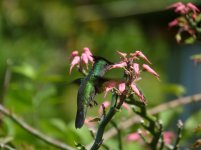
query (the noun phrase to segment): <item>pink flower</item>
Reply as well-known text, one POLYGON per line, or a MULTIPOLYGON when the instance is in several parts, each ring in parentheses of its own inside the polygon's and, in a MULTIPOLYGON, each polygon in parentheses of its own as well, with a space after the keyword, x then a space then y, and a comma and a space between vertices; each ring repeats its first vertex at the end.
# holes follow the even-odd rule
MULTIPOLYGON (((100 107, 99 108, 98 112, 100 116, 103 114, 103 109, 102 105, 105 107, 103 108, 107 108, 112 104, 108 101, 104 101, 100 107)), ((126 110, 130 112, 131 110, 131 109, 127 103, 126 105, 125 101, 122 105, 122 107, 126 109, 126 110)))
POLYGON ((150 64, 151 64, 151 63, 144 54, 140 51, 136 51, 135 53, 137 57, 138 56, 145 60, 146 61, 150 64))
POLYGON ((73 68, 75 65, 79 65, 80 61, 80 56, 75 56, 72 61, 71 63, 70 70, 70 75, 71 73, 71 72, 73 68))
POLYGON ((181 2, 176 2, 178 3, 175 3, 169 6, 168 9, 170 9, 174 8, 174 11, 177 13, 185 14, 188 13, 189 9, 181 2))
POLYGON ((82 53, 81 58, 82 61, 86 66, 88 70, 88 57, 86 53, 82 53))
POLYGON ((120 62, 111 66, 110 69, 119 68, 123 68, 127 66, 127 63, 123 61, 121 62, 120 62))
POLYGON ((134 133, 128 134, 126 138, 128 142, 129 141, 136 141, 140 140, 141 137, 140 137, 139 133, 135 132, 134 133))
POLYGON ((117 51, 117 52, 120 56, 120 57, 123 61, 127 61, 127 53, 122 53, 124 52, 117 51))
POLYGON ((179 22, 178 19, 174 19, 173 21, 169 22, 168 26, 170 27, 177 26, 179 22))
POLYGON ((155 76, 159 79, 159 76, 152 68, 145 64, 143 64, 142 67, 147 71, 155 76))
POLYGON ((77 55, 79 54, 77 50, 73 51, 72 50, 70 57, 70 62, 75 56, 79 56, 77 55))
POLYGON ((139 64, 135 63, 134 62, 133 67, 134 71, 136 76, 138 77, 140 73, 139 68, 139 64))
POLYGON ((179 6, 185 5, 181 2, 177 2, 175 3, 174 3, 166 8, 168 8, 168 9, 180 7, 179 6))
POLYGON ((113 89, 113 88, 117 86, 118 82, 116 81, 107 81, 109 82, 105 82, 104 86, 105 88, 105 92, 104 97, 106 97, 107 93, 113 89))
POLYGON ((120 83, 118 88, 121 93, 123 93, 126 87, 126 84, 124 83, 120 83))
POLYGON ((137 95, 142 102, 145 102, 145 98, 144 97, 140 91, 135 84, 136 83, 133 83, 130 85, 135 94, 137 95))
POLYGON ((195 5, 190 2, 188 4, 187 2, 187 7, 195 13, 197 12, 201 12, 200 11, 195 5))
POLYGON ((88 50, 90 49, 86 47, 83 49, 85 54, 86 54, 88 59, 89 59, 90 62, 94 63, 93 59, 92 55, 93 56, 90 50, 88 50))
POLYGON ((171 144, 171 141, 173 141, 173 139, 175 136, 176 135, 172 132, 168 131, 167 132, 163 132, 163 139, 165 144, 171 144))

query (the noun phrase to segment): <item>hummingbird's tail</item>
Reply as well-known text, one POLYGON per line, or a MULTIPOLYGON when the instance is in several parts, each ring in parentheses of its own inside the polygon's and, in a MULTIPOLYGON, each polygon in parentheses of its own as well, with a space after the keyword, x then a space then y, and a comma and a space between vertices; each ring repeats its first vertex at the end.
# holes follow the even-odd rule
POLYGON ((80 110, 77 110, 76 118, 75 125, 76 128, 81 128, 83 126, 85 119, 85 115, 84 111, 80 110))

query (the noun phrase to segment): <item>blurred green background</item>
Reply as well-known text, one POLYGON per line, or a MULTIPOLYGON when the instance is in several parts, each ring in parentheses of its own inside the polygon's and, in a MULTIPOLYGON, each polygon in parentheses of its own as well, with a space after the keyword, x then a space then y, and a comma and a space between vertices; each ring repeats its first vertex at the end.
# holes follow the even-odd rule
MULTIPOLYGON (((167 23, 174 19, 176 15, 171 11, 165 8, 175 2, 174 0, 158 1, 160 0, 153 0, 149 2, 146 0, 121 0, 117 1, 113 0, 50 0, 36 1, 26 0, 0 0, 0 95, 1 93, 0 103, 16 113, 34 127, 47 134, 73 146, 75 141, 87 145, 92 139, 88 130, 85 126, 82 130, 75 130, 74 125, 74 121, 76 109, 76 98, 78 86, 71 84, 71 81, 82 76, 74 69, 71 75, 69 75, 69 55, 72 50, 78 50, 82 52, 83 47, 89 47, 93 54, 102 56, 114 62, 118 62, 119 60, 116 50, 129 53, 139 49, 153 62, 153 68, 161 75, 161 81, 156 80, 153 76, 144 73, 139 85, 148 100, 148 107, 153 107, 172 98, 176 98, 184 95, 193 94, 201 91, 198 76, 194 77, 188 74, 188 69, 192 69, 192 63, 189 59, 191 53, 195 53, 201 48, 199 44, 195 46, 182 45, 178 46, 175 41, 174 36, 176 30, 168 28, 167 23), (193 78, 194 83, 186 83, 193 78), (196 49, 193 51, 183 49, 196 49), (184 64, 190 64, 189 68, 184 64)), ((20 128, 8 118, 4 117, 0 125, 0 138, 12 137, 12 145, 18 149, 55 149, 42 142, 20 128)), ((167 121, 171 119, 174 120, 178 118, 180 113, 184 112, 184 108, 178 108, 161 114, 163 120, 165 124, 165 129, 170 130, 175 128, 176 124, 172 124, 167 121)), ((186 139, 192 139, 190 134, 187 131, 193 129, 199 121, 198 117, 187 119, 187 127, 185 137, 186 139)), ((133 142, 124 145, 124 148, 131 149, 135 148, 140 149, 140 143, 133 142)), ((116 138, 106 141, 107 145, 116 149, 116 138)), ((98 107, 94 107, 89 111, 89 115, 94 117, 98 115, 97 111, 98 107)), ((135 131, 138 126, 136 125, 129 129, 123 132, 123 136, 135 131)), ((120 77, 122 73, 121 71, 107 73, 111 77, 120 77)), ((123 111, 122 115, 118 115, 117 120, 133 115, 123 111)), ((95 97, 99 104, 105 100, 101 94, 95 97)), ((200 74, 200 67, 194 67, 196 74, 200 74)), ((183 145, 190 145, 192 141, 186 142, 184 140, 183 145)), ((200 0, 193 0, 194 4, 200 4, 200 0)), ((109 95, 106 100, 110 99, 109 95)))

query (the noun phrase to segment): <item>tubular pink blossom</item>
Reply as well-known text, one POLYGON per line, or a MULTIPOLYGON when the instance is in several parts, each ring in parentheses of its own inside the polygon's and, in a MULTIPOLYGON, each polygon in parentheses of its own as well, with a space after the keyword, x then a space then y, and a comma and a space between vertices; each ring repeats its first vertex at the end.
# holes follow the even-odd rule
POLYGON ((159 79, 159 75, 150 67, 146 64, 143 64, 142 67, 147 71, 152 74, 159 79))
POLYGON ((71 73, 71 72, 74 66, 80 63, 80 56, 75 56, 72 61, 71 63, 70 70, 70 75, 71 73))
POLYGON ((104 86, 105 86, 105 92, 104 97, 106 97, 107 93, 113 89, 115 86, 116 88, 117 82, 115 81, 108 81, 110 82, 106 82, 104 86))
POLYGON ((82 53, 81 58, 82 61, 86 66, 88 70, 88 58, 86 54, 87 53, 82 53))
POLYGON ((127 63, 122 61, 123 62, 120 62, 111 66, 110 69, 119 68, 123 68, 127 66, 127 63))
POLYGON ((75 56, 79 56, 77 55, 79 54, 77 50, 73 51, 72 51, 69 59, 70 59, 71 62, 72 60, 75 56))
POLYGON ((172 143, 174 136, 175 138, 175 134, 174 133, 170 131, 167 131, 163 133, 163 139, 165 144, 171 144, 171 141, 172 143))
POLYGON ((136 83, 132 83, 131 86, 131 87, 134 92, 140 99, 141 100, 144 102, 145 102, 145 98, 144 97, 140 91, 135 84, 136 83))
POLYGON ((176 7, 174 11, 177 13, 185 14, 189 12, 189 8, 187 7, 183 4, 184 5, 181 5, 177 7, 176 7))
POLYGON ((197 12, 201 12, 200 11, 193 3, 189 2, 188 4, 187 2, 187 7, 195 13, 197 12))
POLYGON ((174 3, 171 5, 166 8, 169 9, 170 9, 178 7, 184 5, 182 2, 177 2, 175 3, 174 3))
POLYGON ((136 51, 136 53, 135 51, 136 55, 140 57, 146 61, 150 64, 151 64, 151 63, 144 54, 140 51, 136 51))
POLYGON ((90 62, 94 63, 93 59, 92 55, 93 56, 90 50, 88 49, 90 48, 85 47, 84 50, 84 52, 87 56, 90 62))
POLYGON ((177 19, 174 19, 174 20, 168 23, 169 28, 170 27, 177 26, 179 22, 177 19))
POLYGON ((140 137, 139 133, 135 132, 134 133, 128 134, 126 138, 128 142, 129 141, 136 141, 140 140, 141 137, 140 137))
POLYGON ((118 87, 118 88, 121 93, 124 92, 126 85, 125 83, 120 83, 118 87))
POLYGON ((122 53, 124 52, 117 51, 117 52, 122 58, 126 58, 127 54, 128 53, 122 53))
POLYGON ((135 63, 134 62, 133 67, 134 71, 137 77, 138 77, 140 73, 139 68, 139 64, 135 63))

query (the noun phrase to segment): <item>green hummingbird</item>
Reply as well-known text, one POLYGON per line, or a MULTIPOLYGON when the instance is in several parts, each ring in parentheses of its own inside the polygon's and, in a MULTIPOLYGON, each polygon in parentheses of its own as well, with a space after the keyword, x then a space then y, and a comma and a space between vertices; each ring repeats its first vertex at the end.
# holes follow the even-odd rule
POLYGON ((105 59, 101 57, 93 56, 94 60, 94 64, 92 68, 89 72, 89 73, 85 78, 81 79, 81 83, 78 91, 77 98, 77 110, 75 123, 75 127, 77 128, 81 128, 83 125, 86 117, 87 109, 88 107, 94 105, 92 104, 97 105, 97 103, 94 99, 96 93, 100 93, 102 85, 106 79, 103 78, 103 77, 107 70, 109 70, 110 66, 114 63, 112 63, 105 59))

